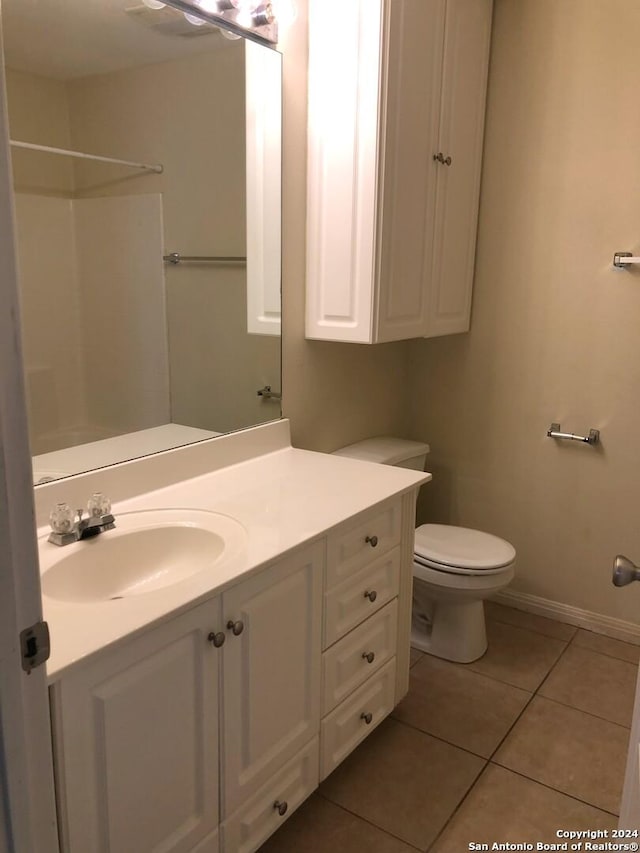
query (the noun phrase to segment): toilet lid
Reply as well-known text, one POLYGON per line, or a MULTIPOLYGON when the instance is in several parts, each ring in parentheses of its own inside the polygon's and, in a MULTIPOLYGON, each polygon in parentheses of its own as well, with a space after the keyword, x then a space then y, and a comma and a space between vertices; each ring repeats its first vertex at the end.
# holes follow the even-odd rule
POLYGON ((417 559, 421 558, 452 568, 478 570, 499 568, 508 565, 514 561, 516 553, 512 545, 504 540, 491 534, 471 529, 439 524, 426 524, 416 528, 414 551, 417 559))

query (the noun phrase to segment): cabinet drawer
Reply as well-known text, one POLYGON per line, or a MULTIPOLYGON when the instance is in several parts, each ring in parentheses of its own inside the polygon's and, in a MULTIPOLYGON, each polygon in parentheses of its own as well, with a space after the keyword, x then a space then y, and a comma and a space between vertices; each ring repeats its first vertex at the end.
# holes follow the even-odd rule
POLYGON ((363 516, 351 526, 343 527, 328 536, 327 547, 326 592, 340 584, 375 558, 399 544, 401 536, 401 499, 397 498, 363 516))
POLYGON ((277 772, 265 786, 233 815, 222 824, 222 853, 253 853, 289 816, 309 795, 318 786, 319 776, 319 740, 316 736, 298 755, 277 772), (280 803, 285 812, 281 815, 274 803, 280 803))
POLYGON ((323 676, 322 715, 327 714, 395 655, 397 626, 397 600, 395 599, 352 631, 323 654, 323 676))
POLYGON ((398 594, 400 563, 400 547, 394 550, 371 563, 325 595, 324 630, 324 641, 323 648, 327 648, 364 620, 382 607, 398 594))
POLYGON ((393 709, 395 692, 395 657, 377 673, 333 711, 321 724, 321 741, 320 780, 324 780, 346 757, 393 709), (370 721, 366 722, 365 714, 370 721))

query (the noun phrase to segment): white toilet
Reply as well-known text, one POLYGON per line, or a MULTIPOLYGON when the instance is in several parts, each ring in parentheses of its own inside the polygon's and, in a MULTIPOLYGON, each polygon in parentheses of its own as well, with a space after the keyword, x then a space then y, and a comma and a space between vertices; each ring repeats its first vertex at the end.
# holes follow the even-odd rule
MULTIPOLYGON (((467 663, 482 657, 487 648, 483 600, 507 585, 513 579, 516 551, 510 543, 488 533, 449 525, 425 524, 415 530, 413 588, 412 645, 433 655, 452 661, 467 663)), ((424 471, 429 446, 423 443, 387 437, 378 437, 353 444, 335 451, 337 455, 424 471)))

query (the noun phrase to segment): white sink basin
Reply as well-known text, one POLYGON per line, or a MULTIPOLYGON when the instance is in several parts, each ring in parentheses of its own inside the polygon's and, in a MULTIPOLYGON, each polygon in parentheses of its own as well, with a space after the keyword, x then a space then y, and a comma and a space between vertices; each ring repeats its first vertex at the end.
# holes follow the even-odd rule
POLYGON ((154 592, 179 583, 201 572, 213 572, 220 560, 240 551, 246 540, 246 531, 240 523, 225 515, 200 510, 162 509, 116 515, 116 528, 86 540, 60 547, 48 542, 45 536, 40 543, 41 583, 44 596, 66 602, 91 603, 128 598, 154 592))

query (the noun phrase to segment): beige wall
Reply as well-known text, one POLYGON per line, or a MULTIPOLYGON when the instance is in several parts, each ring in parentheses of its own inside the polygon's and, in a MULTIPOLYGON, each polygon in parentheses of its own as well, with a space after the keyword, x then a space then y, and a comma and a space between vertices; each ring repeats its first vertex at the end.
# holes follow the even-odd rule
POLYGON ((315 450, 328 451, 368 436, 379 434, 402 434, 404 427, 404 402, 407 347, 405 343, 370 346, 307 341, 304 336, 305 245, 306 209, 306 124, 307 0, 295 0, 299 15, 293 27, 285 34, 281 44, 284 54, 283 296, 284 325, 283 344, 283 412, 291 421, 293 442, 297 446, 315 450))
MULTIPOLYGON (((69 108, 66 87, 63 82, 32 74, 7 69, 6 82, 11 139, 64 148, 70 148, 69 108)), ((69 158, 52 155, 12 148, 12 159, 15 191, 62 196, 71 196, 73 191, 73 163, 69 158)))
POLYGON ((618 273, 610 268, 614 250, 640 250, 640 111, 636 109, 640 78, 640 6, 632 0, 496 0, 477 264, 471 334, 411 343, 410 429, 412 437, 429 440, 434 481, 422 494, 421 517, 483 528, 512 540, 519 554, 514 589, 631 621, 639 620, 640 588, 614 590, 610 581, 612 557, 620 551, 640 560, 638 506, 640 459, 640 271, 618 273), (552 420, 580 434, 592 427, 602 430, 601 448, 555 442, 544 435, 552 420))

